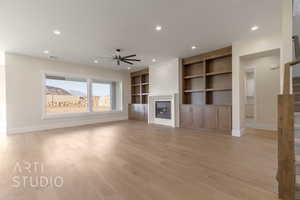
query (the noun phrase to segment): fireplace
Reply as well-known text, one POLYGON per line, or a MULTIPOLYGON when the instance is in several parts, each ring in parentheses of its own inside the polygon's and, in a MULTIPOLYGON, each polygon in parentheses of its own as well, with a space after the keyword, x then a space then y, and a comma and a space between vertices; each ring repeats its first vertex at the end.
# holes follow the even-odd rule
POLYGON ((154 95, 150 94, 148 98, 148 123, 151 124, 156 124, 175 127, 179 127, 179 116, 178 118, 179 112, 179 107, 178 94, 155 95, 154 95))
POLYGON ((155 116, 156 118, 165 119, 171 119, 171 101, 156 101, 155 104, 155 116))

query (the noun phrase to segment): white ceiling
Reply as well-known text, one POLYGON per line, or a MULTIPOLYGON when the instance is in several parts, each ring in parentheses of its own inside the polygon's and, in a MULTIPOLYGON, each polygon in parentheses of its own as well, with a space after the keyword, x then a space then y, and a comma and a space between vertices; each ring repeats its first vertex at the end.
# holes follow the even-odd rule
MULTIPOLYGON (((47 56, 43 54, 43 50, 49 50, 51 54, 65 61, 95 65, 92 61, 100 56, 110 56, 117 47, 123 49, 122 55, 135 53, 144 61, 137 66, 146 66, 150 64, 153 57, 160 62, 170 58, 196 55, 202 52, 230 45, 232 41, 280 31, 280 11, 281 0, 0 0, 0 49, 15 53, 43 57, 47 56), (249 31, 253 25, 258 25, 260 29, 254 32, 249 31), (53 34, 54 29, 59 29, 62 33, 59 37, 53 34), (160 25, 164 28, 159 33, 155 29, 155 25, 160 25), (191 45, 198 45, 196 50, 191 49, 191 45)), ((99 59, 98 66, 109 67, 116 67, 111 61, 99 59)))

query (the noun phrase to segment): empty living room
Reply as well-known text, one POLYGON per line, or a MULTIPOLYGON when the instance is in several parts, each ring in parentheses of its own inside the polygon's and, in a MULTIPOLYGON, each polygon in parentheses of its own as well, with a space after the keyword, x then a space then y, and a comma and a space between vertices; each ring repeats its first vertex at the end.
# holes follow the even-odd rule
POLYGON ((0 0, 0 200, 206 200, 300 200, 300 0, 185 0, 39 0, 0 0))

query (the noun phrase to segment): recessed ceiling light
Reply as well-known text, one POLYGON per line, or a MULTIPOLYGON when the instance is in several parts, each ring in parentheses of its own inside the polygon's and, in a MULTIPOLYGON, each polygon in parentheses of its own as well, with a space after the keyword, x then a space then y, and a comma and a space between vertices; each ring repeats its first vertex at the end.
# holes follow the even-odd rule
POLYGON ((100 62, 98 60, 94 60, 94 64, 95 62, 96 64, 100 62))
POLYGON ((191 47, 193 50, 197 48, 196 46, 193 46, 191 47))
POLYGON ((62 32, 58 30, 54 30, 53 33, 56 35, 60 35, 61 33, 62 32))
POLYGON ((152 62, 156 62, 156 59, 154 58, 153 57, 152 62))
POLYGON ((255 31, 259 29, 259 27, 258 26, 254 26, 250 29, 253 31, 255 31))
POLYGON ((48 50, 44 50, 43 53, 45 54, 49 54, 49 51, 48 50))
POLYGON ((156 27, 156 31, 161 31, 162 30, 162 26, 158 25, 156 27))

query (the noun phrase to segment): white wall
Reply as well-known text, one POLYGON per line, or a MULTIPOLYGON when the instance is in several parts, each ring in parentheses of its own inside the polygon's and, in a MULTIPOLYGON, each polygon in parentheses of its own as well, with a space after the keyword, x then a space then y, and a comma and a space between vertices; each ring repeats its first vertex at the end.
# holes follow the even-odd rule
POLYGON ((180 62, 178 58, 174 58, 166 62, 160 63, 158 63, 149 67, 149 80, 150 86, 149 91, 150 95, 165 95, 176 94, 177 98, 178 104, 175 105, 176 127, 179 127, 180 121, 180 116, 179 112, 180 112, 179 106, 180 100, 180 76, 180 62))
POLYGON ((245 92, 243 71, 241 67, 240 60, 241 57, 244 56, 272 50, 277 49, 281 49, 282 45, 282 38, 280 33, 276 34, 249 40, 237 41, 232 44, 233 52, 232 60, 233 74, 233 92, 232 90, 233 96, 233 125, 232 136, 240 136, 244 133, 245 123, 244 117, 245 115, 244 92, 245 92))
POLYGON ((155 64, 149 67, 149 70, 150 94, 154 95, 169 94, 179 93, 179 59, 176 58, 166 62, 155 64))
POLYGON ((277 130, 277 96, 280 92, 280 54, 279 50, 276 52, 272 53, 272 55, 255 58, 251 58, 249 59, 245 58, 242 63, 246 67, 248 66, 255 67, 255 113, 255 119, 254 123, 249 124, 251 128, 254 128, 268 130, 277 130))
POLYGON ((5 56, 4 52, 0 52, 0 134, 2 134, 6 132, 6 101, 5 84, 5 56))
POLYGON ((91 66, 66 63, 44 59, 10 54, 6 54, 6 83, 7 120, 7 125, 8 133, 14 133, 48 129, 55 128, 72 126, 118 120, 123 120, 128 118, 127 106, 129 101, 129 73, 126 71, 121 71, 99 68, 91 66), (43 104, 42 97, 42 73, 47 71, 52 72, 72 74, 82 76, 87 76, 113 80, 120 80, 123 84, 123 112, 118 112, 106 113, 82 116, 54 119, 42 119, 42 108, 43 104))

